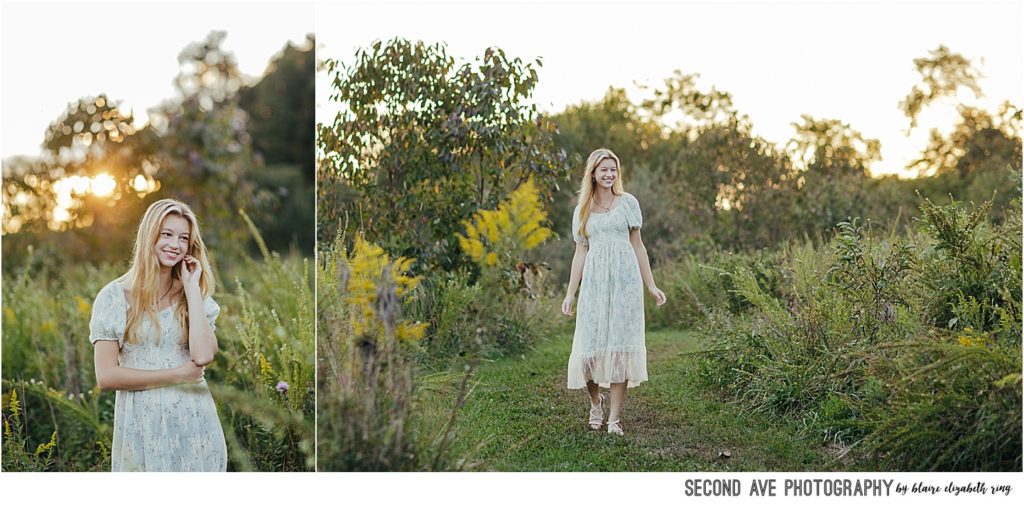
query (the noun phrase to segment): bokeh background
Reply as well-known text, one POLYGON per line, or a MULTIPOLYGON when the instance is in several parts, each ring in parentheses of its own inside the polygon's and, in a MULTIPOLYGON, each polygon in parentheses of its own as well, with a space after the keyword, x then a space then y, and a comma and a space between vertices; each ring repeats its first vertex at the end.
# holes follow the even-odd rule
POLYGON ((149 203, 170 196, 189 203, 199 216, 213 264, 222 311, 216 327, 221 350, 207 375, 227 437, 231 470, 309 470, 313 468, 313 299, 314 203, 313 144, 314 66, 313 9, 311 4, 169 3, 99 3, 59 4, 3 3, 3 366, 4 470, 108 470, 114 395, 96 389, 88 327, 93 299, 101 287, 127 269, 137 224, 149 203))

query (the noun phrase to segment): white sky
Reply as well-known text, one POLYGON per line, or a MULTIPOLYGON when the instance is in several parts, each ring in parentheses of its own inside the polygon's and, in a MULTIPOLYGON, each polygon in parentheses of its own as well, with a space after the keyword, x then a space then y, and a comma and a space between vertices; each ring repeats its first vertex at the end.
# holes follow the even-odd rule
POLYGON ((146 121, 146 110, 176 95, 173 80, 178 71, 177 55, 190 43, 203 40, 210 31, 221 30, 228 32, 222 47, 234 54, 242 71, 249 76, 261 76, 271 59, 289 41, 300 44, 314 29, 313 4, 300 2, 280 3, 183 3, 144 2, 140 3, 54 2, 20 3, 4 2, 2 8, 2 88, 0 92, 2 156, 40 155, 45 128, 62 114, 67 105, 81 97, 105 93, 113 100, 122 100, 121 107, 133 111, 140 126, 146 121))
MULTIPOLYGON (((610 85, 630 87, 635 81, 656 85, 676 69, 701 75, 701 88, 713 86, 731 93, 738 109, 752 118, 756 133, 778 143, 789 139, 801 114, 841 119, 868 136, 882 140, 883 161, 874 168, 876 173, 897 172, 920 153, 931 126, 949 127, 954 119, 952 106, 932 107, 909 139, 902 134, 908 123, 895 106, 918 80, 911 61, 942 44, 978 62, 985 76, 980 85, 989 97, 980 104, 995 104, 1005 99, 1024 105, 1024 10, 1019 2, 802 3, 784 2, 648 3, 442 3, 421 1, 412 3, 160 3, 4 3, 2 9, 2 78, 0 82, 0 155, 39 154, 45 128, 79 97, 105 92, 145 122, 145 110, 172 96, 179 50, 217 28, 229 32, 224 47, 234 53, 244 73, 258 77, 287 40, 300 43, 315 28, 318 38, 318 57, 351 58, 354 48, 394 36, 446 42, 452 55, 468 60, 492 44, 526 60, 544 57, 535 99, 543 109, 554 113, 569 104, 600 98, 610 85)), ((317 98, 319 119, 332 114, 325 80, 319 76, 317 98)))
MULTIPOLYGON (((790 124, 806 113, 818 118, 838 118, 869 137, 881 140, 883 160, 872 169, 877 174, 898 172, 926 146, 929 126, 952 127, 955 109, 949 104, 931 108, 909 138, 902 132, 910 125, 896 106, 919 80, 912 61, 943 44, 978 63, 985 77, 979 84, 988 97, 981 105, 997 104, 1008 98, 1021 107, 1024 88, 1024 21, 1020 2, 914 2, 907 3, 739 2, 691 3, 461 3, 353 3, 317 4, 318 57, 350 61, 355 48, 395 36, 447 43, 450 55, 467 60, 481 54, 487 46, 500 46, 511 56, 528 60, 544 57, 534 98, 544 111, 555 112, 570 104, 601 98, 610 85, 629 87, 636 81, 657 85, 675 69, 700 74, 699 86, 705 91, 711 86, 732 93, 736 107, 752 119, 756 133, 776 143, 787 141, 795 132, 790 124)), ((317 84, 318 121, 331 117, 337 110, 329 104, 326 76, 320 75, 317 84)))

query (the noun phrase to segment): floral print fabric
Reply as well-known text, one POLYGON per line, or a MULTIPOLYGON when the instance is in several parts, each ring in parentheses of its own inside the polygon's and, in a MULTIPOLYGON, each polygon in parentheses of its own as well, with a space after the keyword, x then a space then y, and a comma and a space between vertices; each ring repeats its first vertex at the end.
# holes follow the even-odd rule
POLYGON ((628 382, 629 388, 647 380, 643 296, 643 285, 637 258, 629 239, 629 231, 642 227, 642 215, 636 198, 625 192, 616 207, 603 214, 590 214, 587 226, 588 239, 579 235, 579 206, 574 210, 572 232, 575 241, 588 247, 579 290, 574 338, 568 365, 568 388, 573 389, 584 388, 589 379, 606 388, 612 383, 628 382))
MULTIPOLYGON (((115 400, 114 431, 111 451, 112 471, 225 471, 227 464, 226 444, 214 402, 206 382, 135 391, 117 390, 115 400)), ((159 329, 145 316, 141 322, 140 344, 132 345, 123 342, 128 304, 120 281, 113 281, 103 288, 95 300, 90 326, 90 341, 116 340, 120 346, 119 365, 128 368, 148 370, 175 368, 190 358, 187 347, 181 345, 182 332, 171 306, 158 313, 159 329)), ((211 297, 207 297, 202 305, 212 326, 221 309, 211 297)))

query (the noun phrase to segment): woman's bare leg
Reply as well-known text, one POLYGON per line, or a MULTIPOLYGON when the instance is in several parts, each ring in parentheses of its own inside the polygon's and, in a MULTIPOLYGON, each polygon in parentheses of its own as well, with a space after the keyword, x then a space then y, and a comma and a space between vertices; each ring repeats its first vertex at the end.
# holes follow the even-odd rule
POLYGON ((596 406, 600 405, 600 401, 599 396, 600 392, 600 386, 589 379, 587 382, 587 388, 591 402, 592 406, 596 406))
POLYGON ((612 423, 619 421, 619 416, 626 394, 627 382, 622 383, 612 383, 610 386, 610 412, 607 422, 612 423))

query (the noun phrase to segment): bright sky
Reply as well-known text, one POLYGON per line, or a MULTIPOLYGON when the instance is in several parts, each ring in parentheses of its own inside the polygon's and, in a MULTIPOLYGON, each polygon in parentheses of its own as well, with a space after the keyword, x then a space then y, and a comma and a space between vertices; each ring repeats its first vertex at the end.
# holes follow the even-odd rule
MULTIPOLYGON (((882 143, 883 160, 872 169, 875 174, 899 172, 926 147, 929 127, 951 128, 956 116, 950 103, 929 108, 909 138, 903 134, 909 123, 896 107, 919 79, 912 62, 942 44, 976 62, 986 77, 979 84, 988 97, 977 104, 988 106, 1007 99, 1024 106, 1024 46, 1022 8, 1020 2, 914 2, 904 3, 745 2, 685 3, 535 3, 370 3, 317 5, 318 58, 336 58, 349 62, 355 48, 395 36, 447 43, 450 55, 468 60, 493 45, 528 61, 544 57, 535 98, 541 108, 553 113, 570 104, 601 98, 610 85, 630 88, 635 81, 657 85, 675 69, 702 75, 698 83, 704 91, 711 86, 732 93, 736 107, 752 119, 756 133, 778 144, 795 134, 791 124, 806 113, 818 118, 837 118, 882 143)), ((318 120, 332 117, 337 110, 329 104, 326 76, 317 76, 318 120)))
POLYGON ((4 3, 2 7, 2 95, 0 102, 2 114, 2 156, 40 155, 45 128, 62 114, 67 105, 81 97, 106 93, 111 99, 122 100, 121 107, 133 111, 140 126, 145 122, 147 109, 175 96, 173 80, 178 71, 177 55, 189 43, 203 40, 210 31, 223 30, 228 33, 223 47, 234 54, 242 71, 249 76, 261 76, 272 57, 285 47, 286 42, 301 43, 314 29, 313 4, 300 2, 278 3, 83 3, 4 3))

